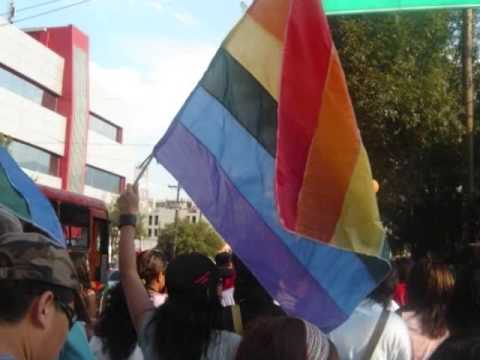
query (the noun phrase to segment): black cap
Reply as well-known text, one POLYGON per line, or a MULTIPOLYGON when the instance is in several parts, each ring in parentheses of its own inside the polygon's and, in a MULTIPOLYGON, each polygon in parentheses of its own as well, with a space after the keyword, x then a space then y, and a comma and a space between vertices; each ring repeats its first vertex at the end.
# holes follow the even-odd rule
POLYGON ((181 255, 175 258, 169 265, 166 271, 166 284, 169 294, 171 294, 189 291, 200 285, 208 285, 213 281, 218 282, 220 278, 218 269, 212 261, 207 257, 198 253, 193 253, 185 255, 181 255))

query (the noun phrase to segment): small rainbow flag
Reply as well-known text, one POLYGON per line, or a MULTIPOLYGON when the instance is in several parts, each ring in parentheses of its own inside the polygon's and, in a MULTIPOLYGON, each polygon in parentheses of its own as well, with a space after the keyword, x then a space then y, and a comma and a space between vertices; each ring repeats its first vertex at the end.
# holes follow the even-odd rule
POLYGON ((0 146, 0 206, 7 209, 23 221, 30 224, 35 228, 47 234, 55 245, 63 248, 67 247, 62 228, 58 218, 50 202, 31 179, 20 167, 4 147, 0 146))
POLYGON ((319 0, 257 0, 225 40, 206 72, 154 150, 154 155, 179 181, 217 230, 287 312, 311 321, 328 332, 346 320, 355 307, 383 278, 390 266, 380 257, 383 247, 383 236, 371 183, 370 171, 355 121, 342 70, 332 43, 328 26, 319 0))

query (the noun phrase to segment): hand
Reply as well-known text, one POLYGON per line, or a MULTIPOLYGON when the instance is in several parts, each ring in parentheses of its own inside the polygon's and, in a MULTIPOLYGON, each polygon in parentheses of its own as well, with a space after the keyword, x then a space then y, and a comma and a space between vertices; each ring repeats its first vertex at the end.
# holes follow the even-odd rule
POLYGON ((120 196, 117 201, 118 208, 119 208, 120 215, 132 214, 134 215, 138 214, 139 210, 139 204, 138 187, 128 184, 126 189, 120 196))

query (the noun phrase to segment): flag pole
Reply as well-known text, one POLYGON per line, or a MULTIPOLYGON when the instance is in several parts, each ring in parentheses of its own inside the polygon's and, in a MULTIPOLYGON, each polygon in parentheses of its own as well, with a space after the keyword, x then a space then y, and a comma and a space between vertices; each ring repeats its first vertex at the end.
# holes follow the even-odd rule
POLYGON ((145 172, 149 166, 153 159, 153 154, 152 152, 138 167, 139 170, 140 168, 140 171, 136 178, 134 182, 134 187, 137 187, 139 182, 143 176, 145 172))

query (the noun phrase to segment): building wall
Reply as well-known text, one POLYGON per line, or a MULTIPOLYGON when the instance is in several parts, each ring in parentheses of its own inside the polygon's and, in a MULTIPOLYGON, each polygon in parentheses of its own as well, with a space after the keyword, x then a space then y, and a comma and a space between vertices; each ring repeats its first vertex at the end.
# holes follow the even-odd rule
POLYGON ((53 111, 32 102, 0 86, 0 131, 6 135, 46 150, 52 153, 62 156, 64 155, 65 132, 66 126, 66 118, 53 111))
MULTIPOLYGON (((106 91, 100 94, 96 89, 92 97, 90 93, 91 81, 89 73, 89 38, 73 26, 31 30, 28 34, 13 26, 9 25, 0 27, 0 132, 6 134, 30 149, 37 149, 35 155, 40 150, 58 160, 58 170, 46 173, 24 169, 36 181, 40 184, 93 196, 108 203, 115 200, 125 183, 125 179, 132 180, 133 157, 122 144, 123 130, 116 122, 118 115, 118 107, 113 107, 106 91), (117 191, 112 192, 85 185, 87 164, 100 171, 113 174, 121 181, 117 191), (119 128, 118 139, 114 141, 103 136, 90 128, 90 114, 91 110, 119 128), (22 79, 39 91, 43 90, 49 99, 54 99, 54 105, 45 104, 46 99, 42 96, 38 99, 22 92, 22 88, 16 83, 13 89, 7 74, 22 79)), ((30 150, 24 156, 29 162, 30 150)))
POLYGON ((0 63, 34 81, 58 95, 62 95, 62 84, 64 69, 64 59, 53 51, 38 42, 32 40, 30 36, 14 26, 10 25, 2 26, 0 32, 0 63))
MULTIPOLYGON (((145 212, 144 227, 147 231, 146 239, 157 239, 160 230, 165 228, 169 224, 173 224, 175 220, 175 209, 166 207, 157 207, 149 209, 145 212)), ((194 206, 189 208, 185 206, 186 204, 182 202, 178 213, 179 220, 186 220, 190 223, 196 223, 201 220, 206 221, 205 217, 202 217, 200 210, 194 206)))
POLYGON ((58 104, 58 112, 67 118, 65 141, 65 156, 61 164, 60 171, 62 179, 62 189, 82 194, 85 181, 85 170, 88 138, 89 118, 89 38, 73 26, 49 28, 44 31, 36 31, 28 33, 39 42, 52 50, 64 59, 63 92, 58 104))
POLYGON ((107 171, 114 174, 125 176, 131 179, 131 174, 134 162, 133 163, 132 155, 125 146, 102 135, 94 131, 90 130, 88 135, 89 141, 87 152, 87 164, 107 171))

